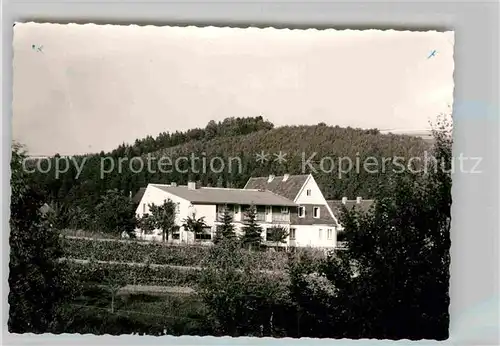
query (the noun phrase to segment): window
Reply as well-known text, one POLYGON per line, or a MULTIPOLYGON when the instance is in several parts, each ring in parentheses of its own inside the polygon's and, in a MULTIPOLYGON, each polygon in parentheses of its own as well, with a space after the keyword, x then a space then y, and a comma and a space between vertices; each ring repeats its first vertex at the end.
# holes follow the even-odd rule
POLYGON ((313 210, 313 217, 315 218, 319 218, 320 216, 320 208, 318 207, 314 207, 313 210))
POLYGON ((175 240, 179 240, 180 238, 180 227, 178 226, 176 226, 172 233, 172 239, 175 240))
POLYGON ((282 207, 281 209, 281 213, 284 214, 288 214, 288 207, 282 207))
POLYGON ((211 234, 206 233, 202 233, 200 234, 196 234, 195 237, 196 240, 210 240, 212 239, 211 234))
POLYGON ((211 240, 212 238, 211 231, 211 227, 205 227, 202 233, 199 233, 195 234, 195 239, 198 240, 211 240))
POLYGON ((298 209, 298 217, 300 218, 304 218, 305 216, 305 207, 301 206, 298 209))
POLYGON ((295 240, 296 238, 296 229, 294 228, 290 228, 289 236, 290 240, 295 240))
POLYGON ((309 196, 311 196, 311 189, 307 189, 306 191, 306 195, 309 196))
POLYGON ((240 206, 238 205, 234 205, 234 214, 237 214, 239 212, 240 206))
POLYGON ((266 236, 265 240, 268 241, 272 241, 273 239, 274 228, 267 228, 266 231, 266 236))
POLYGON ((320 241, 322 238, 322 231, 324 230, 320 229, 319 230, 319 234, 318 232, 319 236, 320 241))
POLYGON ((269 206, 266 206, 266 213, 267 215, 271 213, 271 208, 273 207, 269 206))
POLYGON ((333 237, 333 229, 328 229, 327 232, 327 239, 331 240, 333 237))

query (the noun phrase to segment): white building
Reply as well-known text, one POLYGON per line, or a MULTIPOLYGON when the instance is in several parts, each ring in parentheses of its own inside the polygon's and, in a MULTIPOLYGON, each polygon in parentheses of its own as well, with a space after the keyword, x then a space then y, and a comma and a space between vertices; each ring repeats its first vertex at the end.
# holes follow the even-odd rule
MULTIPOLYGON (((339 225, 332 211, 312 175, 285 175, 280 177, 271 176, 267 177, 250 178, 246 185, 243 189, 200 187, 191 182, 186 186, 178 186, 173 183, 168 185, 160 184, 149 184, 145 189, 141 189, 134 199, 139 203, 136 213, 139 217, 149 212, 149 205, 154 204, 158 205, 169 199, 176 203, 178 207, 176 222, 180 230, 174 234, 170 241, 184 243, 191 243, 195 241, 193 234, 182 228, 183 220, 194 214, 198 218, 203 217, 207 227, 205 234, 200 236, 200 241, 209 242, 214 237, 217 226, 221 224, 222 209, 227 205, 232 211, 235 229, 238 235, 241 235, 245 220, 245 211, 251 204, 257 207, 257 220, 263 229, 262 237, 265 242, 273 227, 280 226, 286 228, 290 234, 283 245, 300 247, 307 246, 333 248, 336 244, 336 231, 339 225)), ((136 232, 137 237, 150 240, 162 240, 161 233, 158 229, 150 235, 146 235, 139 228, 136 232)))

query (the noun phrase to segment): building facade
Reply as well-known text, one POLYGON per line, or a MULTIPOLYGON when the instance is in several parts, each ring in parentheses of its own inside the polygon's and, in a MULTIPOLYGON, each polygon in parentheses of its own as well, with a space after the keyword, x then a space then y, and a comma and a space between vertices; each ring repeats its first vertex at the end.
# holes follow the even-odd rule
MULTIPOLYGON (((214 237, 218 226, 222 224, 222 215, 227 206, 233 218, 233 224, 237 235, 242 235, 245 222, 246 210, 251 206, 255 206, 257 212, 256 219, 262 229, 262 241, 271 245, 278 245, 271 241, 272 233, 276 227, 285 228, 289 236, 279 245, 294 247, 311 247, 334 248, 336 244, 336 236, 339 225, 329 205, 312 175, 286 175, 278 177, 274 176, 251 178, 243 189, 200 187, 191 182, 184 186, 157 184, 149 184, 145 189, 141 189, 134 198, 139 203, 136 212, 138 218, 149 213, 149 205, 154 204, 159 205, 169 199, 177 205, 177 210, 175 222, 179 227, 169 241, 176 243, 201 243, 210 244, 214 237), (182 227, 183 220, 193 216, 197 219, 203 217, 207 226, 204 233, 196 236, 182 227)), ((137 228, 136 237, 148 240, 162 240, 161 230, 154 230, 150 235, 137 228)))

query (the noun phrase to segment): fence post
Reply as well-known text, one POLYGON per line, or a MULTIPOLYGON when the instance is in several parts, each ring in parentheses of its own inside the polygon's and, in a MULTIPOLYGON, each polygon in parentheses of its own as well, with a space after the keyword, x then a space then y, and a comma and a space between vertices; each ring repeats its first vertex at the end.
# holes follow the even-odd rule
POLYGON ((300 338, 300 322, 301 312, 300 307, 297 312, 297 337, 300 338))

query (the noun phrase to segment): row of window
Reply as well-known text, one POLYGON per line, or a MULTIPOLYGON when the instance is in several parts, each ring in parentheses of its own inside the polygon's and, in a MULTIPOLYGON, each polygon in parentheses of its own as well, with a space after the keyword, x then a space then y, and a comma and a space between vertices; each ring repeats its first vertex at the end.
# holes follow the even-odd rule
MULTIPOLYGON (((195 234, 195 239, 198 240, 212 240, 211 229, 212 228, 208 227, 206 228, 205 228, 204 232, 200 234, 195 234)), ((296 238, 296 229, 294 228, 290 228, 289 235, 290 240, 295 240, 296 238)), ((327 228, 327 240, 329 240, 333 239, 333 229, 329 228, 328 230, 327 228)), ((172 239, 177 240, 181 239, 180 238, 180 233, 178 229, 177 231, 172 234, 172 239)), ((272 228, 270 228, 266 230, 266 239, 270 238, 271 236, 272 228)), ((319 239, 322 240, 323 238, 323 229, 318 229, 319 235, 319 239)))
MULTIPOLYGON (((304 218, 306 215, 306 210, 304 206, 300 206, 298 209, 298 217, 300 218, 304 218)), ((320 218, 320 207, 315 206, 314 208, 313 206, 313 217, 316 218, 320 218)))
MULTIPOLYGON (((306 210, 304 206, 299 206, 298 209, 298 217, 303 219, 306 215, 306 210)), ((320 210, 321 210, 319 206, 314 206, 313 209, 313 217, 316 218, 320 218, 320 210)), ((281 214, 287 214, 290 212, 289 211, 288 207, 281 207, 281 214)), ((266 206, 266 210, 265 211, 266 215, 269 215, 272 211, 272 207, 270 206, 266 206)), ((222 213, 223 211, 223 207, 221 206, 217 206, 217 213, 222 213)), ((239 206, 234 206, 234 214, 237 214, 239 210, 239 206)))
MULTIPOLYGON (((296 238, 296 230, 295 228, 291 228, 289 234, 290 240, 295 240, 296 238)), ((328 229, 327 230, 327 239, 329 240, 333 239, 333 230, 334 229, 330 228, 328 229)), ((323 238, 323 229, 319 229, 318 234, 320 240, 324 239, 323 238)))
MULTIPOLYGON (((235 205, 233 206, 228 206, 228 207, 234 214, 238 214, 240 207, 239 205, 235 205)), ((217 205, 216 208, 216 212, 219 213, 223 213, 225 208, 225 206, 221 205, 217 205)), ((281 207, 281 214, 288 214, 289 212, 288 207, 281 207)), ((270 214, 272 211, 272 207, 270 206, 266 206, 265 212, 266 214, 270 214)))
MULTIPOLYGON (((304 206, 300 206, 299 208, 298 206, 298 217, 303 219, 306 215, 306 210, 304 206)), ((320 207, 316 206, 314 207, 313 208, 313 217, 316 218, 320 218, 320 207)), ((282 207, 281 210, 281 214, 288 214, 289 212, 288 207, 282 207)), ((267 206, 266 209, 266 214, 270 214, 272 210, 272 206, 267 206)), ((144 202, 143 206, 142 204, 143 214, 145 214, 147 209, 147 205, 144 202)), ((237 214, 239 210, 239 206, 234 206, 233 210, 234 214, 237 214)), ((217 212, 220 213, 223 211, 221 206, 217 206, 217 212)), ((179 212, 180 207, 179 203, 176 204, 177 208, 177 212, 179 212)))
MULTIPOLYGON (((207 228, 204 233, 199 234, 195 234, 195 239, 198 240, 211 240, 212 238, 210 230, 210 228, 207 228)), ((291 240, 295 240, 296 238, 296 230, 295 228, 291 228, 289 234, 290 241, 291 240)), ((329 240, 333 239, 333 229, 329 228, 331 229, 327 229, 327 239, 329 240)), ((266 239, 272 238, 271 237, 272 228, 269 228, 266 232, 266 239)), ((179 232, 175 232, 172 238, 175 239, 179 239, 180 235, 179 232)), ((319 239, 322 240, 323 236, 323 229, 319 229, 319 239)))

